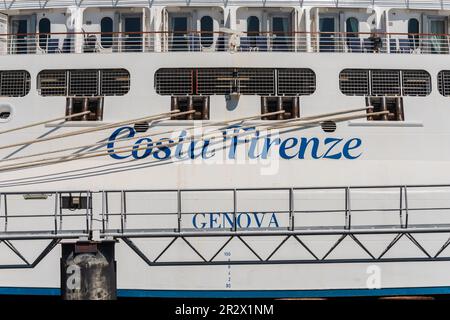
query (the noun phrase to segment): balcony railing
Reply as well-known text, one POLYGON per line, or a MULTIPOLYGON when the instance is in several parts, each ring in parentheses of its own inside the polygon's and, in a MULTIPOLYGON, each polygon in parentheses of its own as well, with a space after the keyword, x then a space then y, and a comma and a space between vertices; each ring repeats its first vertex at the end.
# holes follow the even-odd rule
POLYGON ((262 33, 256 34, 240 33, 234 34, 217 32, 213 33, 188 32, 190 33, 152 32, 128 33, 123 32, 105 33, 62 33, 40 34, 6 34, 0 35, 0 54, 46 54, 69 53, 144 52, 248 52, 303 52, 370 53, 413 54, 450 54, 450 35, 444 34, 370 33, 320 33, 316 32, 276 33, 262 33))

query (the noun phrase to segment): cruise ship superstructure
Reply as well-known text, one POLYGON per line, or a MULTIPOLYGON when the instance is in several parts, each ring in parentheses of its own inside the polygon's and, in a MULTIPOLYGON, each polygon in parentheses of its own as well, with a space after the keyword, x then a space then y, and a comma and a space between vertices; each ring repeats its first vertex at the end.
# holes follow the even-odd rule
POLYGON ((106 243, 114 243, 118 296, 178 297, 286 297, 435 294, 450 293, 450 35, 450 1, 325 1, 241 1, 13 0, 0 3, 0 294, 60 294, 62 245, 73 242, 87 243, 81 251, 106 243))

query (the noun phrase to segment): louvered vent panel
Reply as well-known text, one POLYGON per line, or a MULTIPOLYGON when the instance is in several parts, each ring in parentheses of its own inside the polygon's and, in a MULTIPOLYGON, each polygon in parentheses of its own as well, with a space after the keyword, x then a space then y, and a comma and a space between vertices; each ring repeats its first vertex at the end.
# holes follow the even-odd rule
POLYGON ((155 88, 157 93, 161 95, 188 95, 193 94, 193 69, 186 69, 174 68, 172 69, 160 69, 156 71, 155 78, 155 88))
POLYGON ((438 73, 438 88, 441 95, 446 96, 450 96, 450 70, 444 70, 438 73))
POLYGON ((403 91, 403 95, 408 96, 428 96, 431 92, 431 77, 429 73, 423 70, 402 70, 402 79, 403 83, 402 85, 403 91))
POLYGON ((238 85, 238 89, 239 93, 246 95, 276 95, 275 86, 275 69, 259 69, 253 68, 251 69, 237 69, 237 78, 236 82, 238 85))
POLYGON ((400 70, 371 70, 372 86, 372 95, 377 96, 397 96, 401 95, 400 84, 400 70))
POLYGON ((369 70, 357 69, 345 69, 340 73, 339 78, 339 83, 341 92, 346 95, 353 96, 366 96, 370 94, 369 74, 369 70))
POLYGON ((316 80, 315 73, 310 69, 278 69, 278 94, 280 95, 293 96, 310 95, 314 93, 316 89, 316 80))
POLYGON ((127 70, 121 69, 112 69, 108 70, 101 70, 101 86, 100 90, 102 95, 109 96, 122 96, 128 93, 130 89, 130 74, 127 70))
POLYGON ((69 73, 69 96, 95 96, 99 95, 99 74, 98 70, 70 70, 69 73))
POLYGON ((30 75, 27 71, 21 70, 16 71, 0 71, 0 96, 11 97, 22 97, 28 94, 30 90, 30 75))
POLYGON ((63 70, 43 70, 38 75, 37 84, 37 88, 39 92, 42 96, 67 96, 67 80, 66 82, 67 75, 67 71, 63 70))
POLYGON ((237 78, 238 73, 232 69, 222 68, 213 68, 209 69, 197 69, 197 84, 198 94, 207 95, 226 95, 231 93, 238 88, 234 86, 233 79, 237 78))

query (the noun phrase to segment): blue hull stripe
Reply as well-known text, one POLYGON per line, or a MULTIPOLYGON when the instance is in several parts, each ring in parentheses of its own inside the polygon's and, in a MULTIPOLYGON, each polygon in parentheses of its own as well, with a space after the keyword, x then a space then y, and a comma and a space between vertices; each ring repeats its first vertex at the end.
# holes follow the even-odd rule
MULTIPOLYGON (((118 289, 118 297, 144 297, 167 298, 297 298, 320 297, 335 297, 378 296, 401 295, 427 295, 450 294, 450 287, 422 287, 420 288, 397 288, 375 289, 344 289, 322 290, 225 290, 146 290, 124 289, 118 289)), ((0 287, 0 295, 48 295, 55 296, 61 293, 59 288, 36 288, 0 287)))

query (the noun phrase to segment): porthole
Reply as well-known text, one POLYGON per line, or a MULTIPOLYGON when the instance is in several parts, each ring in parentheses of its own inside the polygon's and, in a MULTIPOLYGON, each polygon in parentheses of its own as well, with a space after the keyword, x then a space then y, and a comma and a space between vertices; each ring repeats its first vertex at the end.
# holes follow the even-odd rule
POLYGON ((3 122, 7 122, 11 120, 13 113, 13 111, 12 107, 8 104, 0 104, 0 123, 3 122))

